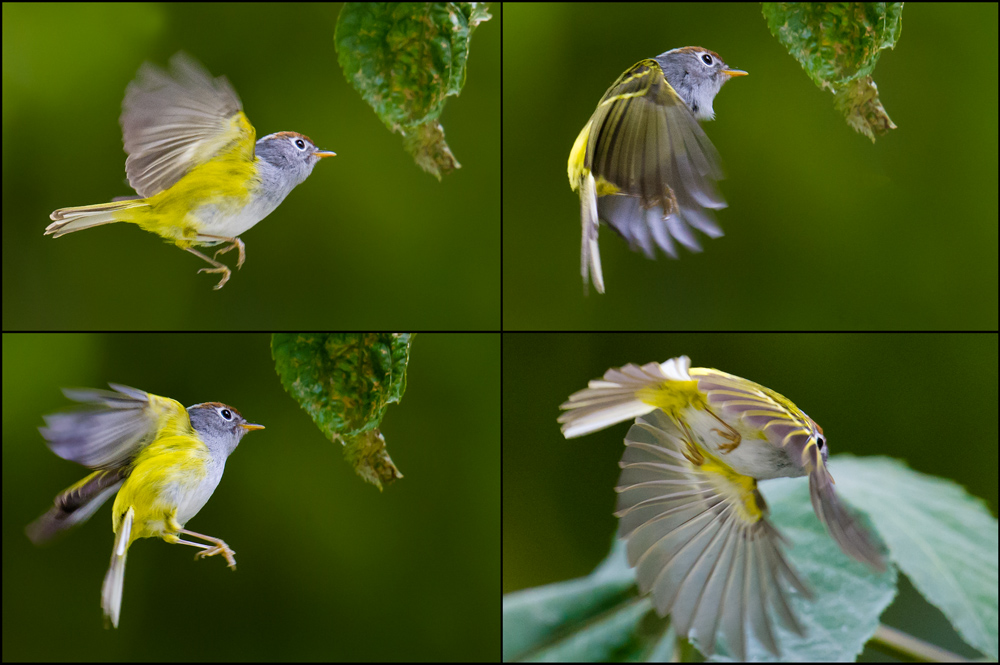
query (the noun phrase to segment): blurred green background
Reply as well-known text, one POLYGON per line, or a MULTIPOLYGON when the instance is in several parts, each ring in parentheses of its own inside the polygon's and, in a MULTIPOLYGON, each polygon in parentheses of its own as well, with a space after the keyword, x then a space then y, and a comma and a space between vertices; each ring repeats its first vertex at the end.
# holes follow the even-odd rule
POLYGON ((499 335, 418 334, 412 345, 406 392, 400 404, 390 405, 381 427, 394 462, 405 477, 380 493, 355 475, 337 446, 324 438, 303 410, 282 390, 270 356, 269 334, 67 335, 4 334, 3 349, 3 661, 160 661, 164 660, 235 661, 458 661, 495 659, 500 638, 500 607, 497 591, 500 576, 499 335), (23 533, 23 527, 47 509, 56 494, 85 475, 85 469, 50 453, 37 431, 43 415, 72 404, 58 390, 65 386, 101 387, 112 380, 177 399, 186 406, 203 401, 224 401, 267 428, 246 438, 228 462, 225 476, 214 495, 188 527, 224 539, 237 553, 238 569, 234 574, 218 559, 193 561, 193 549, 146 538, 135 543, 129 553, 120 629, 103 630, 99 597, 113 542, 108 504, 87 523, 50 546, 36 549, 23 533))
POLYGON ((499 326, 500 4, 472 36, 465 87, 460 96, 450 98, 442 117, 448 143, 463 167, 440 182, 422 171, 345 79, 336 58, 332 36, 341 4, 60 4, 3 4, 3 329, 495 329, 499 326), (267 219, 243 235, 248 261, 219 293, 212 290, 216 277, 197 273, 202 261, 131 225, 110 225, 56 239, 42 235, 52 211, 61 207, 98 203, 133 193, 126 183, 119 116, 125 88, 145 60, 162 66, 181 49, 232 82, 259 137, 282 130, 300 131, 339 155, 323 162, 267 219))
POLYGON ((833 95, 817 88, 768 30, 759 5, 547 4, 511 4, 505 11, 503 55, 504 323, 511 329, 997 329, 997 219, 997 5, 907 4, 900 42, 894 51, 883 51, 874 77, 888 114, 899 128, 874 144, 848 127, 833 105, 833 95), (720 189, 730 206, 716 216, 726 236, 702 241, 705 252, 649 261, 602 224, 601 250, 607 294, 584 297, 579 270, 580 222, 578 194, 570 190, 565 165, 572 143, 607 89, 632 63, 687 44, 707 47, 750 75, 727 83, 715 101, 716 120, 702 125, 721 154, 727 177, 720 189))
MULTIPOLYGON (((713 367, 758 382, 788 397, 823 427, 831 450, 830 472, 837 478, 836 454, 881 455, 904 460, 912 469, 956 482, 997 512, 997 474, 998 342, 996 334, 531 334, 503 336, 503 593, 583 576, 591 572, 608 552, 618 522, 612 515, 626 423, 577 439, 565 441, 558 426, 559 404, 610 368, 688 355, 695 367, 713 367)), ((971 656, 940 613, 903 581, 899 597, 881 618, 885 623, 971 656)))

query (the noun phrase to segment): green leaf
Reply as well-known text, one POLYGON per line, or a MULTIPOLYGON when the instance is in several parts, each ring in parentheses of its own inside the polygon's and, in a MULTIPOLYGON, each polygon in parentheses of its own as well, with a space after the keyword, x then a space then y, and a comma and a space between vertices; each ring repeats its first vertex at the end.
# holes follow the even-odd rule
POLYGON ((444 140, 444 131, 438 121, 448 96, 459 94, 464 83, 471 34, 478 24, 491 18, 484 3, 345 3, 338 20, 335 37, 338 59, 346 78, 373 108, 389 129, 404 135, 404 146, 424 170, 441 179, 441 174, 460 167, 444 140))
POLYGON ((787 49, 819 87, 835 94, 835 107, 844 114, 849 125, 872 140, 896 128, 882 106, 872 75, 882 49, 894 48, 901 34, 902 3, 764 3, 762 10, 772 33, 787 49))
POLYGON ((943 613, 966 642, 993 660, 998 658, 998 522, 982 500, 971 495, 952 481, 915 472, 900 461, 882 457, 856 458, 842 454, 831 467, 839 492, 857 506, 864 506, 877 530, 888 546, 893 560, 923 596, 943 613))
POLYGON ((329 439, 344 445, 344 454, 361 477, 379 487, 402 477, 387 453, 384 439, 378 429, 388 405, 400 401, 405 390, 406 371, 413 334, 367 333, 275 333, 272 338, 272 353, 278 374, 287 392, 295 398, 329 439))
POLYGON ((505 662, 515 660, 602 661, 635 659, 636 655, 650 652, 659 638, 658 632, 641 631, 644 621, 651 619, 665 627, 665 622, 656 617, 648 598, 638 597, 633 574, 626 561, 624 543, 616 540, 605 560, 587 577, 507 594, 503 600, 503 658, 505 662))

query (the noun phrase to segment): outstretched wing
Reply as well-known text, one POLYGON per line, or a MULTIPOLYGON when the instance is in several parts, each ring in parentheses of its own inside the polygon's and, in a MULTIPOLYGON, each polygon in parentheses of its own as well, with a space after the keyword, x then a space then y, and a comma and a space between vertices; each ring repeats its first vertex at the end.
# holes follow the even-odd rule
POLYGON ((788 627, 801 635, 805 632, 790 609, 786 596, 786 580, 808 597, 812 595, 783 556, 781 536, 767 520, 767 507, 752 478, 737 474, 686 436, 666 414, 658 410, 637 419, 625 439, 627 449, 620 464, 623 470, 618 484, 619 535, 627 540, 628 563, 636 568, 637 581, 642 592, 651 592, 659 615, 669 615, 680 636, 695 637, 706 656, 713 652, 717 633, 721 633, 729 649, 740 660, 745 660, 747 623, 770 652, 781 654, 772 629, 769 609, 773 608, 788 627))

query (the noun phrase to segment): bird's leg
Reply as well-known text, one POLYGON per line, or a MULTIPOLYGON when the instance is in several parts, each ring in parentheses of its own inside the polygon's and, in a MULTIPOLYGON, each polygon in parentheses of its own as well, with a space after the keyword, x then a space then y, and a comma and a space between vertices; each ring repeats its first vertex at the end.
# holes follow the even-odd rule
POLYGON ((217 258, 219 254, 223 254, 235 248, 238 248, 239 258, 238 257, 237 268, 239 269, 245 261, 245 244, 238 238, 232 238, 227 246, 220 249, 215 253, 215 257, 217 258))
POLYGON ((201 272, 216 273, 222 273, 223 276, 219 283, 213 287, 216 290, 221 289, 231 276, 231 270, 225 265, 205 255, 191 247, 187 247, 186 250, 202 259, 212 265, 212 268, 203 268, 198 271, 199 275, 201 272))
POLYGON ((206 244, 210 244, 225 243, 225 246, 217 250, 213 256, 217 258, 221 254, 223 254, 235 248, 239 250, 239 256, 237 264, 238 270, 245 261, 245 246, 241 239, 237 237, 231 237, 217 236, 199 233, 196 238, 196 241, 206 244))
POLYGON ((196 559, 222 554, 226 560, 229 567, 234 570, 236 570, 235 553, 223 540, 184 529, 179 529, 178 532, 199 538, 212 543, 212 546, 183 540, 177 538, 175 542, 179 544, 190 545, 203 549, 195 555, 196 559))
POLYGON ((681 451, 685 458, 693 464, 700 467, 706 461, 704 456, 696 444, 691 431, 686 422, 681 421, 680 419, 674 418, 674 422, 678 425, 685 435, 684 437, 685 449, 681 451))
POLYGON ((736 449, 741 443, 741 436, 738 431, 733 428, 714 413, 707 405, 704 409, 725 428, 725 431, 718 429, 711 430, 719 435, 731 443, 725 444, 719 444, 719 450, 723 453, 729 453, 736 449))

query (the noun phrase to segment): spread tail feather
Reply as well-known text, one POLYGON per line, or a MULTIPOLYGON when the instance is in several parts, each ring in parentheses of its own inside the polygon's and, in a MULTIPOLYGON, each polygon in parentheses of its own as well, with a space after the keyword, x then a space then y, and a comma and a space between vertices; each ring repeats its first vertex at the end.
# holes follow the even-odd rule
POLYGON ((123 210, 150 205, 143 199, 109 203, 60 209, 53 212, 49 217, 54 221, 45 230, 45 235, 52 235, 56 237, 69 233, 101 225, 123 221, 128 221, 128 218, 120 214, 123 210))

